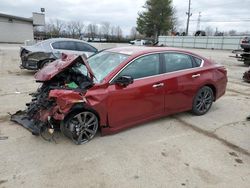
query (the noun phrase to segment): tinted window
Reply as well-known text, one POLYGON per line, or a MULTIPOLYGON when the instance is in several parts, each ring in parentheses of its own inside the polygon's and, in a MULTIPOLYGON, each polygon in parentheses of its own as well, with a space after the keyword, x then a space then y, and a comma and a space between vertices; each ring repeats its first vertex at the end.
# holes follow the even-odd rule
POLYGON ((76 42, 76 47, 77 51, 93 52, 94 52, 98 51, 93 47, 85 43, 81 42, 76 42))
POLYGON ((194 57, 193 56, 195 63, 195 67, 197 67, 201 66, 202 60, 198 58, 194 57))
POLYGON ((192 68, 193 66, 191 57, 189 55, 178 53, 167 53, 165 54, 164 55, 164 64, 165 72, 171 72, 181 70, 192 68))
POLYGON ((76 50, 75 43, 76 42, 71 41, 60 41, 52 43, 52 47, 55 49, 70 50, 74 50, 74 51, 76 50))
POLYGON ((160 61, 159 60, 159 54, 152 54, 154 55, 150 55, 142 57, 136 60, 130 64, 120 73, 118 77, 126 75, 133 77, 134 79, 146 77, 155 75, 159 74, 160 61))

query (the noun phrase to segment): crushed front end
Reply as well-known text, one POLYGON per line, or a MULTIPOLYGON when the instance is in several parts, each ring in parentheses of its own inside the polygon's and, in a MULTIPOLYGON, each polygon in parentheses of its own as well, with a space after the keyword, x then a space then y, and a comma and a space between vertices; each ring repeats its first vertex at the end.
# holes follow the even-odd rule
POLYGON ((89 66, 87 64, 86 60, 81 56, 68 56, 64 55, 62 59, 54 61, 39 71, 35 76, 37 82, 42 83, 35 93, 30 94, 32 97, 31 102, 26 104, 27 108, 22 111, 18 111, 11 116, 11 120, 21 125, 31 131, 35 135, 39 135, 46 130, 53 132, 55 130, 60 128, 60 123, 65 117, 71 109, 75 104, 84 102, 84 94, 87 90, 93 86, 93 72, 88 70, 89 66))

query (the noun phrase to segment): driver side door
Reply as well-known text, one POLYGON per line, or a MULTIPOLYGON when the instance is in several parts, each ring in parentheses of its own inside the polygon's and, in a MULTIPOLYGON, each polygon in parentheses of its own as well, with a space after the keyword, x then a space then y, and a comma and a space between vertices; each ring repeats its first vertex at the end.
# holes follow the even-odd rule
POLYGON ((161 70, 160 54, 151 54, 138 58, 127 65, 113 80, 109 86, 108 90, 109 94, 108 105, 107 103, 108 114, 109 126, 114 129, 120 129, 125 128, 144 121, 149 120, 155 117, 161 116, 164 112, 164 84, 161 74, 160 76, 161 70), (133 83, 126 86, 126 87, 114 84, 115 80, 122 76, 130 76, 134 79, 133 83))

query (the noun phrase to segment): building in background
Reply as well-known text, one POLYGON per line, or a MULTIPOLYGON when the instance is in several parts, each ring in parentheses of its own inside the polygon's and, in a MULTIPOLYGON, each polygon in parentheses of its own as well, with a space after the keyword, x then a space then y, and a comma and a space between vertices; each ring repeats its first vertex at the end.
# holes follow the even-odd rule
POLYGON ((33 40, 34 38, 34 27, 37 26, 44 26, 45 24, 45 15, 42 13, 34 13, 32 14, 32 18, 27 18, 11 15, 0 13, 0 43, 23 43, 27 40, 33 40))

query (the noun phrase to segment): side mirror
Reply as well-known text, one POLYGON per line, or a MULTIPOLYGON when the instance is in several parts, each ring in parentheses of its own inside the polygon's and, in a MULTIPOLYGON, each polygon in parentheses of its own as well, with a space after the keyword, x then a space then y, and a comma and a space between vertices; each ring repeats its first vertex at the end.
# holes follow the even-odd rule
POLYGON ((130 84, 132 84, 134 80, 131 76, 123 76, 119 77, 118 79, 116 79, 114 83, 120 86, 126 87, 127 86, 130 84))

